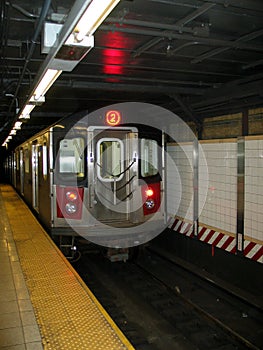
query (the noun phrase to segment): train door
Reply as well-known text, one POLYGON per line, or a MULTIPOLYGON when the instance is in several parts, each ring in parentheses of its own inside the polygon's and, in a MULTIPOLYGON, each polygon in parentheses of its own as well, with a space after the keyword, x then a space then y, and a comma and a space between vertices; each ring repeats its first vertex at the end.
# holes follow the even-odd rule
POLYGON ((118 127, 109 129, 96 127, 90 127, 88 130, 88 151, 89 159, 88 166, 90 198, 89 203, 91 213, 99 222, 108 223, 112 225, 128 225, 132 220, 132 216, 134 200, 129 200, 134 197, 137 189, 138 177, 138 133, 136 128, 122 128, 118 127))
POLYGON ((20 168, 19 166, 20 176, 20 190, 22 195, 24 195, 24 154, 23 149, 20 149, 19 154, 19 162, 20 168))
POLYGON ((33 198, 32 199, 33 207, 37 212, 39 208, 39 179, 38 177, 39 173, 38 168, 39 164, 38 159, 38 152, 39 146, 35 144, 35 146, 33 143, 32 148, 32 194, 33 198))

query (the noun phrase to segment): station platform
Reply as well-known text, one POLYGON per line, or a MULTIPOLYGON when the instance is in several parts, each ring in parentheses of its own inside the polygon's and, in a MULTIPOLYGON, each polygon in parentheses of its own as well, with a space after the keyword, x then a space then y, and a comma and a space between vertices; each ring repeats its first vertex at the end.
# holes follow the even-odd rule
POLYGON ((8 185, 0 185, 0 267, 0 349, 13 350, 38 350, 43 349, 62 350, 67 349, 88 350, 135 349, 123 334, 73 268, 59 250, 16 192, 8 185))

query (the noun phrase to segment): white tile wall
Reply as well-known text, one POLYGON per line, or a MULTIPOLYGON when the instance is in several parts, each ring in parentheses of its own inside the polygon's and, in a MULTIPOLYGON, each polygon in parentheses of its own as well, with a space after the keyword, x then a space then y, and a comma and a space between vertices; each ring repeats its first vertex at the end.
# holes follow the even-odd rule
POLYGON ((252 140, 246 139, 245 144, 245 210, 244 223, 245 235, 250 238, 253 238, 258 240, 263 241, 263 140, 252 140))
MULTIPOLYGON (((234 233, 236 232, 236 213, 237 183, 236 170, 237 172, 237 163, 236 142, 227 142, 201 143, 207 163, 209 179, 203 179, 204 170, 206 165, 201 163, 199 166, 199 191, 208 182, 208 191, 206 196, 204 199, 204 205, 199 220, 201 224, 215 227, 222 230, 234 233)), ((201 203, 199 205, 201 208, 201 203)))
MULTIPOLYGON (((237 185, 236 171, 237 167, 236 146, 235 142, 227 143, 215 143, 201 144, 201 150, 204 156, 199 158, 199 206, 200 214, 199 221, 204 225, 212 226, 218 229, 236 233, 236 199, 237 195, 236 191, 237 185)), ((170 215, 176 215, 186 219, 192 221, 193 217, 193 175, 192 160, 193 146, 188 144, 184 146, 175 146, 177 145, 168 146, 167 150, 170 157, 171 163, 167 168, 168 196, 168 211, 170 215)))
POLYGON ((171 145, 167 147, 167 158, 168 162, 167 167, 167 177, 168 213, 172 216, 176 215, 188 220, 192 221, 193 217, 193 177, 192 160, 193 146, 190 144, 183 144, 181 145, 171 145))
MULTIPOLYGON (((201 209, 199 220, 201 224, 210 226, 236 234, 237 206, 237 146, 236 142, 224 142, 204 143, 200 142, 205 157, 199 159, 199 209, 201 209)), ((246 139, 245 144, 245 202, 244 225, 245 234, 248 238, 263 241, 263 140, 252 140, 246 139)), ((167 174, 168 184, 168 211, 170 215, 176 215, 192 221, 193 209, 193 179, 192 158, 193 146, 188 144, 183 146, 178 146, 172 145, 167 148, 170 161, 167 174)))

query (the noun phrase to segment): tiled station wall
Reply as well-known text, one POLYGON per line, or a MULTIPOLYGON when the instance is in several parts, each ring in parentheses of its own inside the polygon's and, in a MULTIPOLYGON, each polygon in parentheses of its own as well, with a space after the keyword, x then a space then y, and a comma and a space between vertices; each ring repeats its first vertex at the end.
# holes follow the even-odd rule
POLYGON ((167 197, 168 201, 167 206, 169 215, 176 213, 177 216, 182 217, 187 221, 192 222, 193 214, 193 171, 192 164, 193 148, 192 144, 187 144, 187 143, 179 146, 172 144, 168 145, 167 148, 168 157, 167 158, 167 197))
MULTIPOLYGON (((208 188, 205 203, 199 217, 200 224, 212 226, 232 233, 236 232, 236 228, 237 196, 237 146, 235 140, 228 142, 218 142, 201 143, 207 163, 209 177, 208 188)), ((199 176, 199 187, 203 184, 202 171, 199 176)))
MULTIPOLYGON (((244 223, 245 236, 246 240, 245 242, 247 247, 250 241, 257 243, 256 247, 252 248, 255 252, 258 245, 261 245, 263 251, 263 137, 246 137, 245 140, 245 200, 244 223)), ((261 258, 261 262, 263 262, 263 258, 261 258)))
MULTIPOLYGON (((199 142, 199 146, 204 156, 199 158, 199 183, 198 187, 199 197, 199 225, 198 238, 202 241, 232 253, 236 253, 237 209, 237 138, 230 139, 204 140, 199 142)), ((250 136, 245 138, 245 182, 244 199, 244 256, 263 263, 263 144, 263 136, 250 136)), ((173 218, 170 224, 171 228, 189 236, 193 236, 192 224, 193 220, 193 144, 167 144, 168 159, 172 159, 171 164, 167 166, 168 210, 169 216, 173 218)))

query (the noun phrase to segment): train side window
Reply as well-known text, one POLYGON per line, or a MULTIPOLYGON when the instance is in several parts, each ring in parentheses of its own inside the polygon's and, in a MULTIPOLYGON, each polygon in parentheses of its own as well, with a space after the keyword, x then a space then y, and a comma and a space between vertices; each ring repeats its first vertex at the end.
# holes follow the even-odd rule
POLYGON ((153 176, 158 174, 158 146, 157 141, 149 139, 143 139, 145 138, 141 139, 141 176, 144 177, 153 176))
POLYGON ((102 181, 108 182, 119 181, 123 176, 123 155, 124 157, 123 148, 123 143, 120 139, 114 138, 103 138, 98 141, 97 147, 97 164, 98 178, 102 181))
POLYGON ((47 176, 47 146, 45 142, 42 148, 42 171, 44 180, 46 180, 47 176))
POLYGON ((30 171, 29 166, 30 162, 29 159, 29 151, 27 147, 24 152, 24 165, 25 173, 29 173, 29 169, 30 171))
POLYGON ((16 169, 19 170, 20 168, 19 154, 17 151, 15 155, 16 157, 16 169))
POLYGON ((74 174, 79 178, 83 178, 85 174, 84 173, 84 139, 80 137, 75 138, 67 139, 62 139, 59 144, 59 173, 63 175, 70 175, 74 174))

